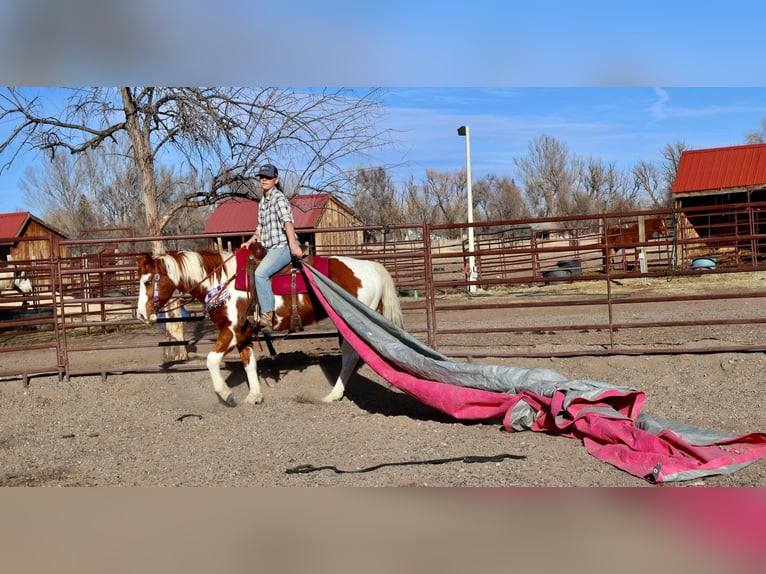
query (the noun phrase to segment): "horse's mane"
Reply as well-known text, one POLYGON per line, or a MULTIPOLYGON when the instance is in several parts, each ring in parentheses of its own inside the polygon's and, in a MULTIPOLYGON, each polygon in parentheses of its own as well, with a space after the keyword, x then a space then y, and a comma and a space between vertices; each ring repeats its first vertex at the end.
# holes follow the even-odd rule
POLYGON ((159 257, 165 265, 168 277, 175 285, 188 284, 194 282, 201 282, 209 276, 216 283, 220 283, 222 278, 228 276, 223 264, 224 260, 220 252, 209 250, 202 250, 200 251, 180 251, 167 253, 159 257))

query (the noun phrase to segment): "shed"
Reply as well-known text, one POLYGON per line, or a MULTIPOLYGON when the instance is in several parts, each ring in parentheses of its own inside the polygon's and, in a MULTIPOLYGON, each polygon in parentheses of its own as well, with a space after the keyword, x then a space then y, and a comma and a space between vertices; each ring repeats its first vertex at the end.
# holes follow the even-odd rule
POLYGON ((752 144, 746 145, 683 151, 681 157, 672 190, 673 199, 685 206, 706 205, 727 205, 734 202, 741 203, 757 202, 766 200, 766 144, 752 144))
POLYGON ((69 239, 64 233, 50 225, 28 212, 13 212, 11 213, 0 213, 0 260, 49 260, 52 255, 49 251, 49 244, 53 251, 53 255, 59 257, 64 255, 59 244, 63 240, 69 239), (44 238, 44 241, 28 240, 31 238, 44 238))
MULTIPOLYGON (((320 230, 361 226, 361 222, 349 207, 329 193, 294 195, 290 200, 293 210, 296 231, 302 244, 308 242, 315 252, 318 247, 323 254, 344 246, 356 246, 362 243, 362 230, 346 230, 315 233, 320 230)), ((204 229, 204 233, 215 234, 220 243, 229 242, 236 247, 250 237, 258 222, 258 202, 247 199, 235 199, 221 202, 214 211, 204 229)))
POLYGON ((735 252, 738 261, 749 252, 754 258, 763 255, 766 250, 766 240, 745 239, 752 236, 766 234, 766 215, 762 207, 753 210, 752 205, 766 201, 766 144, 750 144, 744 145, 684 151, 681 156, 672 192, 676 212, 680 214, 678 225, 686 237, 710 238, 709 247, 735 252))

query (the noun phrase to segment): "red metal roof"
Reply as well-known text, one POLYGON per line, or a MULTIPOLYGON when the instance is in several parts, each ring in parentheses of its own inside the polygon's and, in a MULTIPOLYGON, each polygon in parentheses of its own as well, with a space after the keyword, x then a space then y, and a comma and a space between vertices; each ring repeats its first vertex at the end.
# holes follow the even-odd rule
POLYGON ((330 197, 330 193, 317 193, 319 194, 299 195, 294 196, 291 200, 291 204, 293 207, 293 214, 296 229, 306 229, 315 228, 330 197))
POLYGON ((11 213, 0 213, 0 237, 5 238, 20 237, 28 220, 31 215, 29 212, 15 212, 11 213))
MULTIPOLYGON (((258 221, 258 203, 252 200, 242 199, 234 199, 219 203, 204 228, 204 233, 227 234, 252 233, 258 221)), ((290 201, 293 209, 296 230, 315 228, 330 195, 329 193, 306 195, 296 195, 290 201)))
POLYGON ((766 144, 745 145, 684 151, 681 156, 676 177, 672 189, 673 194, 700 191, 721 190, 766 185, 766 144))

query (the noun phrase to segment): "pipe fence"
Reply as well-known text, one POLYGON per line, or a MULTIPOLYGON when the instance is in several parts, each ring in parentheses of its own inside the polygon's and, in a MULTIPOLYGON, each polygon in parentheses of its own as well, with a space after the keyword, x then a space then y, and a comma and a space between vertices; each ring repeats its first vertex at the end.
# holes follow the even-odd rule
MULTIPOLYGON (((363 235, 381 240, 343 248, 343 255, 381 261, 395 278, 408 332, 442 353, 453 358, 635 355, 766 351, 764 296, 766 228, 764 204, 652 211, 559 218, 474 223, 473 252, 466 241, 468 224, 366 226, 363 235), (466 264, 473 254, 478 275, 472 279, 466 264), (661 218, 665 227, 657 232, 649 222, 661 218)), ((170 340, 157 325, 148 327, 135 318, 137 292, 136 255, 151 251, 153 243, 160 242, 169 250, 209 248, 219 244, 217 237, 205 234, 166 237, 134 237, 64 241, 48 261, 14 261, 17 270, 26 272, 35 287, 30 296, 4 291, 0 301, 0 379, 21 379, 26 386, 31 376, 55 375, 61 378, 129 372, 164 372, 206 369, 203 357, 214 336, 201 304, 178 292, 184 311, 184 340, 170 340), (162 357, 163 348, 179 345, 195 350, 193 359, 170 363, 162 357), (140 361, 125 361, 124 349, 145 349, 140 361)), ((330 324, 298 333, 273 335, 275 340, 337 336, 330 324)), ((337 255, 331 247, 322 247, 316 255, 337 255)), ((309 236, 347 230, 308 230, 309 236)), ((228 242, 235 247, 246 237, 233 237, 228 242)))

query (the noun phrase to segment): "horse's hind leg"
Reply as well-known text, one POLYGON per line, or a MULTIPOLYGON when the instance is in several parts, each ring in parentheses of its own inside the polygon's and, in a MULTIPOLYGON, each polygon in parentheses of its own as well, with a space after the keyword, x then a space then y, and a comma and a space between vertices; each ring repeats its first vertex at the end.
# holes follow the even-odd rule
POLYGON ((359 355, 347 341, 343 340, 341 344, 341 369, 338 377, 332 389, 322 400, 324 402, 331 402, 339 400, 343 397, 348 381, 358 366, 360 359, 359 355))
POLYGON ((263 400, 263 396, 261 392, 261 387, 257 372, 257 368, 255 354, 251 346, 249 344, 240 350, 240 355, 247 378, 249 389, 249 393, 244 401, 249 404, 260 404, 263 400))

